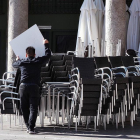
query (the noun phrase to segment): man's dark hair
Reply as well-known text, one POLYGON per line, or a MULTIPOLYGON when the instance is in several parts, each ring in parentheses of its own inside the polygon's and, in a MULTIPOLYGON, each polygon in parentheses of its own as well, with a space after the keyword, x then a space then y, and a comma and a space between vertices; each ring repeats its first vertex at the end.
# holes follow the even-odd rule
POLYGON ((26 48, 26 52, 30 58, 31 55, 32 56, 34 57, 35 53, 35 48, 30 46, 26 48))

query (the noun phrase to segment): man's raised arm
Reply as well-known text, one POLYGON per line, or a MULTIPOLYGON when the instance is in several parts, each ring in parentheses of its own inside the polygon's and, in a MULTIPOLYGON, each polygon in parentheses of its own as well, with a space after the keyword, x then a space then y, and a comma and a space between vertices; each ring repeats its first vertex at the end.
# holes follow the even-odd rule
POLYGON ((40 60, 42 64, 47 63, 47 62, 51 56, 51 51, 49 47, 49 41, 45 39, 44 41, 45 49, 45 56, 42 56, 40 60))

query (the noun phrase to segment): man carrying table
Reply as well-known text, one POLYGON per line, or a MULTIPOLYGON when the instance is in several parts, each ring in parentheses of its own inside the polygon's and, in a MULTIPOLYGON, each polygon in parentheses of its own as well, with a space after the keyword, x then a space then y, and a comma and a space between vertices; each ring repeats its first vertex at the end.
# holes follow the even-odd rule
POLYGON ((41 68, 43 64, 47 63, 51 55, 51 52, 48 46, 48 40, 44 40, 45 48, 45 56, 35 58, 35 49, 32 47, 31 46, 26 48, 26 59, 20 59, 17 55, 17 61, 14 62, 13 65, 14 68, 20 68, 21 72, 21 83, 19 88, 20 100, 21 112, 22 110, 24 121, 25 123, 27 128, 27 132, 29 132, 29 134, 35 134, 35 130, 34 129, 37 117, 39 103, 40 97, 39 90, 40 82, 40 78, 41 68))

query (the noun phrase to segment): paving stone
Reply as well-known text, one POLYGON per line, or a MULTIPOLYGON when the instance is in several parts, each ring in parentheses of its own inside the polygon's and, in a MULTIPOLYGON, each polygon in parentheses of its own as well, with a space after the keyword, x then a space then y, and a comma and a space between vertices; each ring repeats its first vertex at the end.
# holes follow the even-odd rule
MULTIPOLYGON (((50 125, 47 118, 46 120, 45 118, 45 124, 43 128, 41 128, 39 122, 39 117, 37 120, 37 124, 36 128, 37 134, 33 135, 27 133, 25 125, 24 124, 22 129, 22 127, 18 125, 19 124, 19 120, 17 118, 17 125, 15 127, 15 121, 13 118, 13 116, 11 116, 11 128, 9 127, 10 125, 9 121, 10 119, 9 114, 8 117, 5 114, 3 117, 3 130, 1 130, 1 122, 0 125, 0 140, 119 140, 117 139, 122 140, 140 140, 140 123, 138 122, 134 122, 134 126, 133 128, 131 127, 129 122, 127 122, 126 121, 125 126, 124 130, 121 126, 121 124, 119 124, 119 128, 118 131, 115 127, 115 125, 107 125, 107 129, 106 132, 103 128, 103 127, 98 128, 99 130, 95 132, 92 128, 94 127, 92 125, 88 130, 84 127, 78 127, 78 132, 75 132, 74 125, 70 130, 66 127, 68 126, 60 126, 62 125, 55 126, 54 124, 50 125)), ((61 123, 61 118, 60 121, 61 123)), ((0 119, 1 121, 1 117, 0 119)))

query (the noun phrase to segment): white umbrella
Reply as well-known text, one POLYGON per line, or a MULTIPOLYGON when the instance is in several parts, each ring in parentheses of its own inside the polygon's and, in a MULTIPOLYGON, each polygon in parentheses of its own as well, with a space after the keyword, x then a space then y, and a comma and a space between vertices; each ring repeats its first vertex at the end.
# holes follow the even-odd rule
POLYGON ((130 15, 128 11, 129 11, 129 8, 127 4, 126 6, 126 27, 128 28, 129 21, 130 17, 130 15))
POLYGON ((131 14, 128 27, 127 38, 127 49, 133 49, 138 51, 138 49, 140 41, 140 0, 133 0, 131 5, 129 9, 129 10, 131 14))
POLYGON ((102 43, 101 48, 101 56, 106 56, 106 51, 105 53, 106 49, 105 46, 106 48, 105 44, 106 46, 105 40, 106 42, 105 35, 105 23, 106 19, 105 12, 106 8, 104 6, 104 11, 103 15, 104 13, 104 18, 102 30, 102 34, 101 38, 102 36, 101 45, 102 43))
POLYGON ((95 4, 97 9, 96 16, 97 25, 98 29, 98 37, 100 45, 100 49, 101 48, 101 44, 102 32, 104 20, 104 9, 105 9, 104 5, 103 0, 95 0, 95 4))
POLYGON ((97 38, 98 38, 98 33, 96 19, 95 15, 96 11, 97 10, 95 5, 93 1, 94 0, 85 0, 83 3, 83 4, 80 10, 81 10, 80 18, 79 23, 78 31, 77 40, 76 48, 77 56, 82 57, 84 57, 84 53, 85 49, 87 46, 87 45, 92 44, 93 46, 93 39, 95 43, 96 41, 96 47, 94 44, 95 48, 95 54, 96 56, 100 56, 100 50, 97 38), (81 38, 81 42, 84 42, 84 46, 83 44, 82 46, 79 40, 79 38, 81 38))

